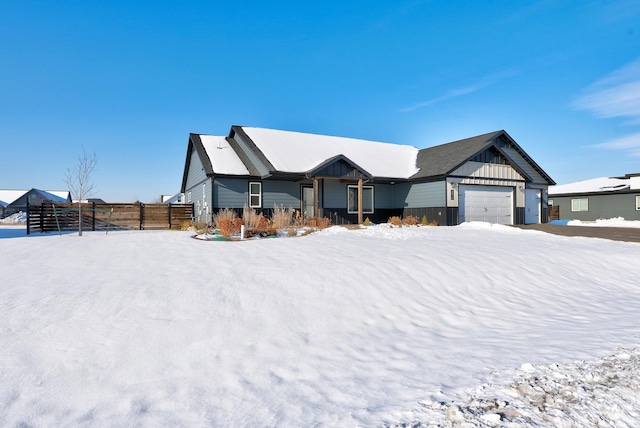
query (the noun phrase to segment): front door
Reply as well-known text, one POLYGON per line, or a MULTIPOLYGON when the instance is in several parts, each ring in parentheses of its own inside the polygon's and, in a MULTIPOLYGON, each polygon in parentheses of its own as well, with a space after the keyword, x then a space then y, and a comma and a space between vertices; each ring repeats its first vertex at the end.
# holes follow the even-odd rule
POLYGON ((302 205, 301 210, 304 217, 311 218, 315 217, 315 211, 314 190, 312 186, 302 186, 302 205))

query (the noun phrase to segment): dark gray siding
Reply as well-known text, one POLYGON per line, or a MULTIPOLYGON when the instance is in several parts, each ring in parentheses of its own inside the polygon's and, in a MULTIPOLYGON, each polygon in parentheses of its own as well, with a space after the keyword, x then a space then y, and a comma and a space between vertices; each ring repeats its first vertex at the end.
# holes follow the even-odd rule
POLYGON ((190 189, 195 186, 201 184, 206 178, 206 172, 205 172, 201 161, 195 149, 194 149, 192 153, 185 188, 185 193, 190 189))
POLYGON ((300 209, 300 192, 301 194, 300 184, 296 182, 282 181, 263 181, 262 187, 263 195, 263 208, 273 208, 274 204, 278 206, 289 207, 300 209))
POLYGON ((248 202, 248 187, 249 179, 219 178, 214 179, 214 190, 213 195, 215 208, 243 208, 248 202))
POLYGON ((380 184, 374 184, 374 206, 376 210, 381 209, 389 209, 394 208, 392 201, 392 196, 395 192, 394 185, 380 184))
POLYGON ((636 193, 608 194, 604 195, 593 194, 589 194, 574 196, 557 196, 549 195, 548 199, 553 200, 554 205, 559 207, 559 219, 573 219, 587 221, 594 221, 598 219, 606 219, 622 217, 626 220, 640 220, 640 210, 636 210, 636 196, 640 196, 640 190, 636 193), (578 199, 581 198, 588 198, 588 211, 579 211, 575 212, 571 211, 571 199, 578 199))
POLYGON ((395 200, 403 204, 405 208, 443 207, 446 206, 446 185, 445 181, 438 181, 436 182, 414 183, 409 187, 404 200, 395 200))
MULTIPOLYGON (((346 208, 347 204, 347 183, 342 183, 338 180, 324 180, 324 189, 323 193, 324 197, 324 202, 323 206, 331 208, 346 208)), ((375 201, 375 194, 374 196, 374 203, 375 201)))

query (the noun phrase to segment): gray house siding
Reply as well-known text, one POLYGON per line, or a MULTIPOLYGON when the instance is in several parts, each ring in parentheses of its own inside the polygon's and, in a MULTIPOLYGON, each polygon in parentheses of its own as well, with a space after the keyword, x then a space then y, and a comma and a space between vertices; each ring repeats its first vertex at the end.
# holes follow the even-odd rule
POLYGON ((197 185, 202 183, 207 177, 202 163, 195 149, 192 152, 191 158, 189 166, 185 189, 187 191, 197 185))
POLYGON ((242 209, 248 202, 248 186, 250 181, 255 181, 245 178, 241 179, 231 178, 215 178, 214 183, 213 201, 215 209, 228 208, 242 209))
POLYGON ((588 194, 564 196, 558 196, 550 195, 548 199, 553 200, 553 206, 559 206, 559 218, 562 219, 589 221, 594 221, 598 219, 606 219, 622 217, 626 220, 640 220, 640 210, 636 210, 636 197, 640 195, 640 191, 635 192, 612 194, 588 194), (588 198, 588 211, 571 211, 571 199, 583 199, 588 198))
POLYGON ((446 204, 446 186, 445 181, 435 181, 437 182, 414 183, 413 185, 409 185, 408 191, 404 199, 404 208, 410 208, 437 207, 444 207, 446 204))
POLYGON ((262 181, 263 201, 263 208, 268 209, 272 209, 274 205, 286 207, 291 207, 296 209, 300 209, 300 202, 301 186, 299 182, 281 181, 267 181, 262 181))

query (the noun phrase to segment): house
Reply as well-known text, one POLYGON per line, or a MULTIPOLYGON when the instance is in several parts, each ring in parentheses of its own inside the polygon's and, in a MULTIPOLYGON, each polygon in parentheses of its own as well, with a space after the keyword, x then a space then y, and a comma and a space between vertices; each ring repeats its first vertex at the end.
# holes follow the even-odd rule
POLYGON ((35 188, 30 190, 0 190, 0 200, 7 204, 3 206, 2 213, 2 217, 21 211, 26 213, 27 205, 40 205, 43 201, 66 202, 71 202, 70 192, 66 191, 47 191, 36 189, 35 188))
POLYGON ((548 186, 556 184, 505 131, 498 131, 422 150, 409 146, 338 137, 233 125, 227 137, 191 133, 189 137, 181 189, 187 203, 194 203, 195 220, 210 222, 212 214, 223 208, 241 209, 246 205, 267 214, 276 206, 293 207, 309 217, 329 217, 334 224, 361 223, 365 217, 374 222, 385 222, 393 215, 424 217, 441 225, 455 225, 467 221, 483 221, 506 224, 546 222, 546 194, 548 186))
POLYGON ((558 218, 563 219, 573 219, 587 221, 594 221, 598 219, 605 219, 621 217, 627 220, 640 220, 640 172, 619 177, 604 177, 549 187, 549 204, 558 207, 558 218))
POLYGON ((184 203, 184 194, 182 193, 176 193, 178 194, 170 195, 161 195, 160 198, 161 203, 166 204, 179 204, 184 203))

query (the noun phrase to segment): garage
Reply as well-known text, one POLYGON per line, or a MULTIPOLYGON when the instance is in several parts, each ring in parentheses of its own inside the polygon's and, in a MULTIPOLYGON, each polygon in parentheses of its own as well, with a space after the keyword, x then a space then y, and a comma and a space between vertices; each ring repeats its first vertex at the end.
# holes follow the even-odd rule
POLYGON ((501 224, 513 224, 513 189, 509 187, 489 186, 459 185, 459 223, 474 221, 478 221, 501 224))

